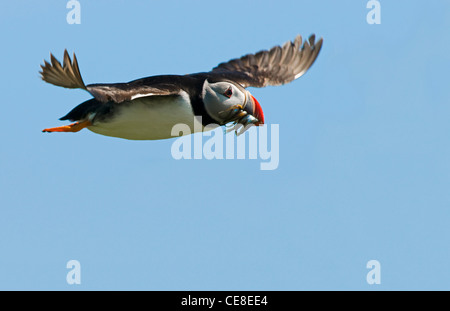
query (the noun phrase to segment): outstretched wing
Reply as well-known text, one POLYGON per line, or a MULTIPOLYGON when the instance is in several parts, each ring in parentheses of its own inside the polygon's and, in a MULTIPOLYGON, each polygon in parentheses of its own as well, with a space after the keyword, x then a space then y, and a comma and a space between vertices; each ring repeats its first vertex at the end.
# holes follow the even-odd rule
POLYGON ((238 59, 234 59, 220 64, 211 71, 210 74, 215 74, 228 79, 238 82, 244 87, 264 87, 270 85, 281 85, 292 81, 300 77, 311 67, 318 55, 322 46, 323 39, 321 38, 315 43, 315 35, 312 35, 302 43, 302 38, 299 34, 293 42, 288 41, 282 47, 276 46, 269 50, 261 51, 255 54, 248 54, 238 59))
POLYGON ((153 96, 176 95, 181 91, 180 88, 173 84, 167 82, 167 80, 160 77, 151 77, 137 80, 126 83, 102 84, 95 84, 85 85, 81 76, 75 54, 73 54, 73 62, 67 51, 65 49, 63 65, 50 53, 51 64, 44 60, 44 65, 41 65, 42 70, 40 73, 43 80, 54 85, 69 88, 77 88, 85 90, 92 94, 99 102, 114 102, 119 103, 135 99, 141 97, 153 96))
POLYGON ((75 54, 73 54, 73 63, 66 49, 64 52, 64 60, 63 65, 50 53, 51 64, 44 60, 44 65, 41 65, 42 70, 40 73, 43 80, 51 84, 67 88, 76 88, 87 89, 82 79, 79 69, 77 60, 75 54))

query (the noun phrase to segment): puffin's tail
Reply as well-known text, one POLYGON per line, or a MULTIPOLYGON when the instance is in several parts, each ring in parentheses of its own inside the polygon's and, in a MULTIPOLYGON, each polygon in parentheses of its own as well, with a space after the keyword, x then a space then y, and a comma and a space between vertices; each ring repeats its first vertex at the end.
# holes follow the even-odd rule
POLYGON ((86 87, 82 79, 79 69, 77 60, 75 54, 73 54, 73 63, 66 49, 64 52, 64 58, 63 65, 50 53, 51 64, 44 60, 45 65, 41 65, 42 71, 40 71, 41 77, 43 80, 54 85, 63 87, 68 88, 78 88, 86 90, 86 87))

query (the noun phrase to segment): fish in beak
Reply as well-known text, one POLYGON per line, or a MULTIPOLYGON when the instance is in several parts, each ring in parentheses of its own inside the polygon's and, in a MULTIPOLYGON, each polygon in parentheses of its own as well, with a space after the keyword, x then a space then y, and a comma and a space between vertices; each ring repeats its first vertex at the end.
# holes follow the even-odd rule
POLYGON ((264 115, 261 107, 258 101, 247 91, 245 104, 239 108, 235 109, 235 113, 234 122, 233 126, 226 132, 234 131, 238 136, 243 133, 253 125, 259 126, 264 124, 264 115), (238 131, 239 127, 241 129, 238 131))
POLYGON ((254 125, 258 126, 264 124, 264 115, 261 107, 259 103, 250 93, 251 92, 247 92, 246 101, 244 108, 243 106, 243 111, 246 115, 239 119, 238 123, 244 125, 245 128, 248 125, 254 125))
POLYGON ((254 123, 254 125, 258 126, 264 124, 264 116, 263 111, 258 101, 249 93, 248 93, 250 100, 249 102, 244 109, 249 114, 258 119, 258 122, 254 123))

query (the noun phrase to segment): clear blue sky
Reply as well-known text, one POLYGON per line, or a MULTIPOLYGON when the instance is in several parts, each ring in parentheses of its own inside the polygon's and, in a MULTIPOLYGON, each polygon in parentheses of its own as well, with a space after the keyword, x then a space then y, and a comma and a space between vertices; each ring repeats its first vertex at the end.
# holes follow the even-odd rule
POLYGON ((0 162, 0 289, 86 290, 111 289, 186 290, 387 290, 450 289, 450 190, 450 97, 448 73, 450 66, 450 2, 381 1, 381 25, 366 24, 366 1, 81 1, 81 25, 69 25, 66 21, 66 1, 49 1, 2 1, 0 15, 2 112, 0 162), (300 34, 307 36, 312 33, 324 38, 324 45, 316 63, 305 76, 286 86, 250 90, 264 108, 266 122, 280 125, 280 166, 274 171, 259 171, 259 160, 174 160, 169 152, 173 141, 129 141, 98 135, 86 130, 76 134, 42 134, 42 128, 65 124, 56 120, 76 105, 90 97, 89 93, 55 87, 39 80, 39 66, 51 51, 60 59, 65 48, 76 52, 85 83, 123 82, 150 75, 206 71, 223 61, 280 44, 300 34), (81 263, 81 285, 66 284, 67 262, 74 259, 81 263), (374 259, 381 263, 381 285, 366 284, 367 262, 374 259))

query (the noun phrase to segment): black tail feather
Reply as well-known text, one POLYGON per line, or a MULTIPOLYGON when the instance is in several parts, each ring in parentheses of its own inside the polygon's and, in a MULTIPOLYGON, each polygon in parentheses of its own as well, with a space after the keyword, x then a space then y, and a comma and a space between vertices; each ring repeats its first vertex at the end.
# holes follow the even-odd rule
POLYGON ((104 114, 111 110, 111 103, 102 103, 94 98, 80 104, 74 108, 67 114, 59 119, 60 120, 79 121, 84 120, 90 117, 93 113, 98 114, 104 114))

